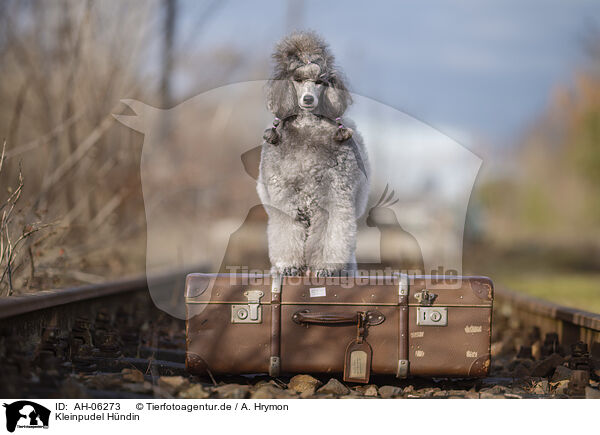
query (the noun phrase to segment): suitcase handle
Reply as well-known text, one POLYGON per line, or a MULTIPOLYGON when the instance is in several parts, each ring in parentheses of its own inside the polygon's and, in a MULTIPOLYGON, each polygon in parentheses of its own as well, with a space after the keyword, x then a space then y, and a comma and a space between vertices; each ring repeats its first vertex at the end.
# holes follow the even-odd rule
MULTIPOLYGON (((308 310, 302 310, 292 314, 292 320, 298 324, 315 324, 328 325, 351 324, 357 324, 360 315, 364 312, 357 312, 350 314, 327 313, 311 312, 308 310)), ((379 311, 367 311, 365 317, 366 324, 372 326, 382 324, 386 317, 379 311)))

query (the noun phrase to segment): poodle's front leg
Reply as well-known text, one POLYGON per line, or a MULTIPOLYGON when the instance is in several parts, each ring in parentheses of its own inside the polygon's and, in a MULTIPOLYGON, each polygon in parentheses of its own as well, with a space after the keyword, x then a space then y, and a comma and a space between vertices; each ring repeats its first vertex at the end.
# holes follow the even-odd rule
POLYGON ((354 209, 350 206, 341 206, 337 205, 328 211, 323 210, 319 215, 317 222, 307 241, 307 252, 308 262, 311 269, 317 276, 328 276, 337 275, 341 271, 353 266, 356 237, 357 227, 354 209))
POLYGON ((269 207, 269 218, 267 230, 269 250, 269 256, 272 266, 271 273, 287 275, 302 275, 306 272, 306 267, 304 255, 305 231, 305 226, 296 220, 294 216, 272 207, 269 207))

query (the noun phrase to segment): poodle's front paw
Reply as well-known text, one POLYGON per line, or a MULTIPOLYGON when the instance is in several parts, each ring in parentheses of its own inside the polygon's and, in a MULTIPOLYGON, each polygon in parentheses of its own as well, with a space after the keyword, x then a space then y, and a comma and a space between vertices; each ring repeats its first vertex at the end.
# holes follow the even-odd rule
POLYGON ((306 266, 287 266, 279 269, 282 276, 303 276, 306 272, 306 266))
POLYGON ((318 277, 330 277, 339 275, 340 271, 338 269, 332 268, 325 268, 321 269, 317 269, 314 274, 318 277))

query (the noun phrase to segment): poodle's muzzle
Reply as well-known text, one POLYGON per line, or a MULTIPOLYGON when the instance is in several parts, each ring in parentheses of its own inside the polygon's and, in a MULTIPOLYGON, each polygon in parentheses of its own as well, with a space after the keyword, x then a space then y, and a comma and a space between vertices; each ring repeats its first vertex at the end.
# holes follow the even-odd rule
POLYGON ((313 110, 318 106, 319 102, 319 96, 321 89, 321 85, 311 80, 297 81, 297 79, 294 83, 298 97, 298 104, 301 109, 309 111, 313 110))

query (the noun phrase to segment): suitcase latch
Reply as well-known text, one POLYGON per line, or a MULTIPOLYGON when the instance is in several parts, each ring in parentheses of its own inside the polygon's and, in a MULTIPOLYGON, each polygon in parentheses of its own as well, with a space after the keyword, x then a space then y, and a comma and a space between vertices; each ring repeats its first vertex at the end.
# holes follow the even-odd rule
POLYGON ((260 299, 265 295, 261 290, 249 290, 243 293, 248 300, 248 304, 244 305, 232 305, 231 310, 231 323, 262 323, 262 310, 260 304, 260 299))
POLYGON ((423 306, 431 306, 434 301, 437 297, 437 294, 431 293, 428 290, 424 289, 414 295, 415 299, 423 306))

